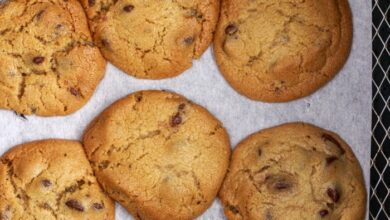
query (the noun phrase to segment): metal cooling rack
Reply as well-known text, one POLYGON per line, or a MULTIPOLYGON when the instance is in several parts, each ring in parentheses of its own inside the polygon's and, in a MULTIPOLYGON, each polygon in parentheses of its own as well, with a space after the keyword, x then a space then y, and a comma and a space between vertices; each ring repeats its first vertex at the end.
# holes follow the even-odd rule
POLYGON ((390 0, 372 0, 372 7, 373 23, 372 27, 373 45, 373 97, 372 120, 372 141, 370 185, 370 204, 369 219, 384 220, 390 219, 390 77, 389 73, 390 61, 389 45, 390 25, 390 0))

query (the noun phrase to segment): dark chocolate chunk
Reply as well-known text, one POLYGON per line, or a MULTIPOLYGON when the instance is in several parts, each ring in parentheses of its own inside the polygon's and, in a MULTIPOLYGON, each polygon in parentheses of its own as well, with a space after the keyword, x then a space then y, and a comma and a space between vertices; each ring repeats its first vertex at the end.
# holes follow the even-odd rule
POLYGON ((41 56, 37 56, 33 58, 33 62, 36 64, 40 64, 44 62, 45 58, 41 56))
POLYGON ((65 203, 68 207, 77 211, 82 212, 84 211, 84 208, 81 203, 77 200, 72 199, 70 200, 69 200, 65 203))
POLYGON ((238 208, 232 205, 228 205, 227 209, 228 208, 233 214, 238 214, 239 212, 238 208))
POLYGON ((329 165, 338 159, 338 158, 334 156, 329 156, 331 157, 327 157, 326 160, 326 164, 329 165))
POLYGON ((182 119, 179 113, 176 114, 176 115, 172 117, 171 122, 171 126, 174 127, 175 127, 182 123, 182 119))
POLYGON ((338 147, 342 155, 343 154, 345 153, 345 150, 342 148, 340 143, 332 136, 328 134, 323 134, 322 137, 323 140, 326 141, 333 143, 334 145, 338 147))
POLYGON ((134 9, 134 6, 132 5, 127 5, 123 7, 123 9, 124 11, 129 13, 130 12, 134 9))
POLYGON ((235 34, 238 30, 239 29, 235 26, 237 25, 232 24, 228 25, 225 29, 225 33, 229 35, 231 35, 235 34))
POLYGON ((38 20, 41 18, 44 12, 44 10, 40 10, 35 16, 38 20))
POLYGON ((283 180, 278 180, 280 181, 276 181, 273 185, 274 188, 278 190, 282 190, 287 189, 291 187, 291 184, 283 180))
POLYGON ((101 45, 104 47, 109 48, 110 46, 110 44, 108 40, 106 39, 102 39, 101 41, 101 45))
POLYGON ((329 213, 329 211, 325 209, 321 210, 320 209, 319 214, 322 218, 323 217, 327 216, 329 213))
POLYGON ((100 203, 93 203, 93 208, 97 210, 100 210, 104 208, 104 205, 100 203))
POLYGON ((49 187, 53 184, 47 179, 45 179, 41 181, 41 184, 45 187, 49 187))
POLYGON ((109 166, 110 162, 111 161, 105 160, 103 161, 99 164, 99 169, 105 169, 109 166))
POLYGON ((95 5, 95 0, 88 0, 88 5, 91 7, 95 5))
POLYGON ((262 150, 259 148, 257 151, 258 156, 261 156, 262 154, 262 150))
POLYGON ((180 110, 184 110, 185 106, 185 104, 183 103, 179 105, 178 108, 180 110))
POLYGON ((194 42, 194 38, 192 37, 188 37, 184 39, 184 43, 188 45, 190 45, 194 42))
POLYGON ((80 94, 80 90, 73 87, 72 86, 69 90, 72 95, 75 96, 80 96, 81 92, 80 94))
POLYGON ((331 198, 333 202, 337 203, 338 202, 340 198, 340 194, 337 189, 333 188, 328 188, 327 191, 327 195, 331 198))

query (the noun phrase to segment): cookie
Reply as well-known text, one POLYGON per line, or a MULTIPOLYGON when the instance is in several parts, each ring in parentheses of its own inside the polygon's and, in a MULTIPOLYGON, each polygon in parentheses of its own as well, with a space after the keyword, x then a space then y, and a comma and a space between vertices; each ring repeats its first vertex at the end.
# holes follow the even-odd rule
POLYGON ((107 220, 114 219, 115 206, 112 200, 103 192, 98 184, 80 143, 75 141, 55 140, 46 140, 22 144, 12 149, 1 158, 0 163, 0 220, 23 219, 43 219, 47 220, 54 219, 96 219, 107 220))
POLYGON ((192 66, 192 60, 200 57, 211 42, 219 14, 219 0, 188 0, 166 1, 138 0, 81 0, 89 18, 95 42, 100 48, 106 59, 131 76, 146 79, 162 79, 176 76, 192 66))
POLYGON ((93 121, 84 135, 84 146, 99 182, 109 195, 124 206, 136 219, 192 219, 204 212, 211 204, 216 196, 227 170, 230 156, 230 147, 228 135, 220 122, 216 119, 204 108, 192 103, 181 96, 173 93, 160 91, 143 91, 134 93, 112 105, 93 121))
POLYGON ((229 220, 238 220, 242 219, 251 220, 305 219, 309 220, 324 219, 362 220, 365 218, 366 194, 361 168, 350 147, 336 134, 309 124, 299 123, 292 123, 264 130, 250 136, 238 144, 233 154, 228 174, 219 195, 222 201, 226 215, 229 220))
POLYGON ((0 108, 13 110, 19 113, 27 115, 34 114, 42 116, 67 115, 77 111, 88 101, 104 74, 106 63, 97 46, 95 46, 91 38, 86 17, 82 7, 77 0, 44 0, 40 1, 34 0, 9 0, 0 2, 0 104, 0 108))
POLYGON ((352 20, 348 0, 263 0, 259 1, 247 0, 240 1, 228 0, 222 0, 221 15, 216 32, 214 43, 214 52, 219 68, 230 85, 241 94, 253 99, 268 102, 284 102, 310 95, 331 80, 343 66, 347 59, 350 51, 352 39, 352 20))

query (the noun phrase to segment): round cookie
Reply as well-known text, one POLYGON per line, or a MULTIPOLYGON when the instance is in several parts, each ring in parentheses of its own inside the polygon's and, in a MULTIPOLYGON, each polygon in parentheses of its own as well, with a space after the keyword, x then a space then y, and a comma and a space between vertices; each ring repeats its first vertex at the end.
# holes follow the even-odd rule
POLYGON ((22 219, 26 220, 39 219, 49 220, 54 219, 103 219, 107 220, 115 218, 115 207, 113 202, 101 189, 94 176, 81 144, 75 141, 55 140, 47 140, 23 144, 12 149, 1 158, 0 163, 0 220, 22 219))
POLYGON ((192 219, 204 212, 212 203, 218 192, 228 167, 230 152, 230 145, 228 135, 220 122, 216 119, 204 108, 192 103, 181 96, 173 93, 158 91, 143 91, 132 94, 115 103, 94 120, 85 133, 84 142, 86 151, 99 182, 112 198, 119 202, 137 219, 192 219))
POLYGON ((44 0, 40 1, 34 0, 8 0, 0 2, 0 108, 9 109, 25 115, 36 114, 42 116, 67 115, 78 110, 88 101, 104 74, 106 63, 98 48, 93 43, 90 34, 86 17, 82 7, 77 0, 44 0))
POLYGON ((221 15, 214 40, 214 51, 218 65, 225 78, 235 90, 251 99, 269 102, 284 102, 310 95, 331 80, 343 66, 347 59, 350 51, 352 39, 352 21, 348 0, 263 0, 259 1, 247 0, 238 1, 232 0, 222 0, 221 15))
POLYGON ((322 219, 344 219, 363 220, 365 216, 366 202, 366 193, 361 168, 350 147, 336 134, 309 124, 299 123, 292 123, 264 130, 254 134, 239 143, 233 154, 229 170, 219 195, 222 201, 226 215, 229 220, 251 219, 255 220, 287 219, 305 219, 309 220, 322 219))
POLYGON ((192 60, 200 57, 211 42, 219 14, 219 0, 188 0, 166 1, 138 0, 81 0, 89 18, 91 28, 96 44, 100 47, 105 58, 128 74, 142 79, 159 79, 177 76, 192 66, 192 60))

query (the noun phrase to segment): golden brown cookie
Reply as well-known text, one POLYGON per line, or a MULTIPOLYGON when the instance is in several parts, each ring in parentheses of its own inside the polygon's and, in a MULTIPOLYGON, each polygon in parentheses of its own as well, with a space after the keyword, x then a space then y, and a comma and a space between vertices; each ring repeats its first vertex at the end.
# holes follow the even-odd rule
POLYGON ((88 101, 104 74, 106 62, 101 55, 98 48, 92 42, 86 18, 80 3, 76 0, 51 0, 9 0, 0 2, 0 104, 0 108, 10 109, 23 114, 35 114, 43 116, 66 115, 77 111, 88 101))
POLYGON ((229 163, 230 149, 228 135, 220 122, 216 119, 204 108, 192 103, 181 96, 173 93, 158 91, 143 91, 134 93, 112 105, 96 118, 87 130, 84 137, 85 148, 99 182, 112 198, 119 202, 137 219, 192 219, 204 212, 211 204, 216 196, 225 175, 229 163))
POLYGON ((240 1, 230 0, 222 0, 221 16, 218 25, 214 42, 214 50, 217 62, 222 73, 231 86, 240 93, 252 99, 270 102, 284 102, 300 98, 311 94, 331 80, 343 66, 346 61, 350 51, 352 39, 352 20, 348 0, 244 0, 240 1))
POLYGON ((65 220, 74 219, 109 220, 114 220, 115 207, 113 201, 102 191, 95 178, 82 146, 79 142, 74 141, 56 140, 46 140, 23 144, 12 149, 1 158, 0 163, 0 220, 7 220, 21 219, 26 220, 40 219, 44 220, 59 219, 65 220))
POLYGON ((96 44, 100 46, 102 53, 108 60, 128 74, 138 78, 151 79, 167 78, 176 76, 192 66, 192 60, 200 57, 207 48, 211 41, 219 15, 219 0, 166 0, 162 1, 142 0, 81 0, 90 20, 90 25, 96 44))
POLYGON ((241 142, 234 151, 228 174, 219 195, 222 201, 226 215, 229 220, 277 220, 281 219, 302 220, 330 219, 363 220, 365 216, 366 202, 366 193, 361 168, 350 147, 335 133, 305 123, 291 123, 263 130, 250 136, 241 142))

